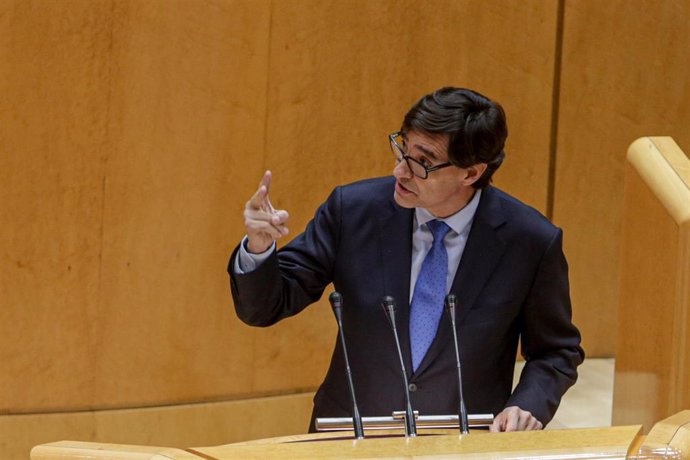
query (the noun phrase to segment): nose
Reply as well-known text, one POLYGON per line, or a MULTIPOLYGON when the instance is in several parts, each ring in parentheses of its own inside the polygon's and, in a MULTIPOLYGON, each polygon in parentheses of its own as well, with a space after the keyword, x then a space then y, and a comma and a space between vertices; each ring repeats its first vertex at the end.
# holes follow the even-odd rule
POLYGON ((399 178, 411 178, 412 173, 406 161, 401 159, 401 160, 397 161, 395 166, 393 172, 394 177, 399 178))

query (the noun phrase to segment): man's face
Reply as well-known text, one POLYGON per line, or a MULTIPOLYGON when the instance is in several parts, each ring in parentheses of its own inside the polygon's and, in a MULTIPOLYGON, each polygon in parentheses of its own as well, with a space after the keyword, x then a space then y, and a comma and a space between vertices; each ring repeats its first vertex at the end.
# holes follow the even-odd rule
MULTIPOLYGON (((405 161, 399 161, 392 172, 396 179, 394 199, 401 206, 407 208, 423 207, 436 217, 442 218, 453 214, 465 206, 474 193, 471 183, 475 181, 469 178, 468 169, 453 166, 437 170, 429 173, 427 179, 422 179, 412 174, 405 161)), ((448 134, 431 134, 412 130, 405 135, 405 148, 408 155, 429 167, 447 162, 449 138, 448 134)))

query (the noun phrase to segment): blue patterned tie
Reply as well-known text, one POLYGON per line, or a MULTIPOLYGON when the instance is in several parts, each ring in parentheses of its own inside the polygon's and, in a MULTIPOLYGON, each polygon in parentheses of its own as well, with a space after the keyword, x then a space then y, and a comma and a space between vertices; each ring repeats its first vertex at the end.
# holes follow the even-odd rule
POLYGON ((410 336, 412 356, 412 367, 415 372, 435 337, 443 309, 448 270, 448 255, 443 241, 450 228, 446 223, 438 220, 431 220, 426 224, 433 234, 433 242, 432 247, 424 259, 415 287, 411 304, 410 321, 410 336))

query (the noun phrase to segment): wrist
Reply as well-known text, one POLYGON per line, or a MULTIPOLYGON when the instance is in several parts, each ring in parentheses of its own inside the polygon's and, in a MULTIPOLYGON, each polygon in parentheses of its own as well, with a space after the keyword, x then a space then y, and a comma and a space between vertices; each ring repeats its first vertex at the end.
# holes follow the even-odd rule
POLYGON ((268 244, 257 243, 249 238, 245 239, 245 248, 248 253, 257 255, 262 254, 268 251, 272 245, 272 241, 268 244))

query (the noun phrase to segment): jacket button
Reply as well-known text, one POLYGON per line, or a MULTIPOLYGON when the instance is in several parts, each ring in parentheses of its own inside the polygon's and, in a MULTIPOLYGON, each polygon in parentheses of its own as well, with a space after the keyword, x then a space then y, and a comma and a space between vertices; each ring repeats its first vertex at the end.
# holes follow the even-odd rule
POLYGON ((408 387, 409 391, 411 392, 415 392, 417 389, 417 385, 413 383, 410 383, 408 387))

